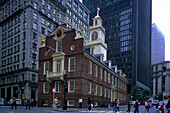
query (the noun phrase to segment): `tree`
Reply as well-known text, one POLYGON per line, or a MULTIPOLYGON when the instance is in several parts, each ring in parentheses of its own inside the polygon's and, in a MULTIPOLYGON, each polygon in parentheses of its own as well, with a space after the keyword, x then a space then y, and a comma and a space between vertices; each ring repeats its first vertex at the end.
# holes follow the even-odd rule
POLYGON ((129 97, 130 95, 130 99, 132 95, 133 96, 132 100, 134 100, 139 99, 137 100, 142 101, 143 100, 143 96, 142 95, 141 90, 138 86, 134 86, 131 91, 129 97))
POLYGON ((143 98, 146 97, 145 100, 148 100, 151 96, 151 91, 148 89, 143 89, 145 90, 141 90, 141 91, 143 98))
POLYGON ((157 93, 154 97, 154 99, 158 99, 160 101, 164 100, 163 99, 163 92, 161 92, 157 93))

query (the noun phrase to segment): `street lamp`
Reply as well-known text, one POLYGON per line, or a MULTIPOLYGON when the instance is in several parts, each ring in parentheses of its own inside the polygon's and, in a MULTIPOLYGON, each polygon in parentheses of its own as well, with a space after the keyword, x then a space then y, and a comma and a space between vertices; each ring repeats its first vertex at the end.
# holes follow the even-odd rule
POLYGON ((66 74, 63 75, 64 81, 64 101, 63 110, 67 110, 67 106, 66 93, 66 83, 67 85, 66 80, 66 74))

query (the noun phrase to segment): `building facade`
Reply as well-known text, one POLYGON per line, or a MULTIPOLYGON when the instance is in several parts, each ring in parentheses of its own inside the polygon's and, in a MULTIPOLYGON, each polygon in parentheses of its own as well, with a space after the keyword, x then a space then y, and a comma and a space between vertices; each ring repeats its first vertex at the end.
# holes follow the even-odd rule
POLYGON ((166 96, 170 96, 170 81, 169 83, 170 79, 170 61, 165 61, 163 62, 162 62, 155 64, 152 65, 152 79, 151 83, 152 81, 152 86, 153 96, 154 96, 160 92, 162 92, 166 94, 166 96))
POLYGON ((44 37, 54 30, 58 24, 61 22, 65 23, 65 18, 66 9, 60 2, 52 0, 47 1, 43 0, 2 0, 0 3, 1 12, 0 23, 1 28, 0 32, 1 36, 0 61, 0 97, 5 98, 5 102, 8 102, 13 96, 24 99, 29 98, 34 98, 34 99, 38 98, 38 57, 40 42, 41 37, 44 37))
POLYGON ((152 42, 151 57, 151 64, 157 64, 157 63, 165 61, 165 38, 163 34, 160 30, 156 25, 155 23, 153 24, 152 25, 152 42))
POLYGON ((119 99, 121 104, 125 104, 127 99, 127 80, 121 75, 121 70, 117 70, 116 66, 112 67, 110 62, 105 59, 107 53, 102 53, 107 50, 107 45, 104 40, 105 36, 105 31, 101 24, 102 20, 101 20, 100 16, 96 16, 93 20, 96 24, 90 27, 90 35, 89 39, 85 44, 84 37, 78 38, 77 37, 75 29, 67 29, 64 25, 60 26, 46 38, 45 47, 40 48, 39 57, 39 106, 52 106, 53 100, 53 94, 52 89, 55 88, 55 98, 57 95, 59 102, 57 107, 62 107, 64 104, 64 81, 67 80, 66 90, 67 107, 79 107, 78 99, 81 98, 83 99, 82 107, 87 107, 88 101, 91 97, 94 107, 98 107, 104 104, 108 106, 110 102, 112 102, 115 98, 119 99))
MULTIPOLYGON (((149 89, 150 87, 150 81, 151 53, 151 23, 152 17, 151 19, 152 5, 152 0, 111 0, 113 1, 105 0, 83 0, 83 4, 91 11, 90 18, 90 20, 93 18, 96 13, 95 10, 98 6, 99 7, 101 12, 100 14, 103 20, 103 27, 105 28, 106 32, 106 41, 108 48, 108 52, 107 59, 111 60, 113 64, 117 65, 127 76, 128 78, 128 93, 130 93, 130 90, 136 85, 144 89, 149 89), (144 78, 148 78, 147 80, 144 78)), ((93 21, 90 21, 91 26, 92 22, 93 21)))

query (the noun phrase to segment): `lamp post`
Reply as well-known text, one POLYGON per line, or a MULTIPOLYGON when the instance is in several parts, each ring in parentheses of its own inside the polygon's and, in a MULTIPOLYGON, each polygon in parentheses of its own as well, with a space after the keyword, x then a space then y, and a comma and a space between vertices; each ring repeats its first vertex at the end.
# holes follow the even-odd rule
POLYGON ((66 93, 66 83, 67 85, 66 80, 66 74, 63 75, 64 81, 64 101, 63 110, 67 110, 67 106, 66 93))
POLYGON ((52 91, 53 91, 53 106, 52 107, 54 111, 54 105, 55 107, 54 101, 55 89, 54 87, 52 91))

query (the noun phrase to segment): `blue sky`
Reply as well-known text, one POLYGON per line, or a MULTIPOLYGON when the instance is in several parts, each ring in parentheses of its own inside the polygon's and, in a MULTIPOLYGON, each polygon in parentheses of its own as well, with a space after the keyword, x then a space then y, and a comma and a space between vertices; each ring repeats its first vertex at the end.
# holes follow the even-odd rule
MULTIPOLYGON (((155 23, 160 30, 161 30, 165 37, 165 60, 169 60, 170 62, 170 49, 169 51, 170 47, 170 0, 152 0, 152 23, 155 23)), ((83 0, 79 0, 81 1, 83 0)))

